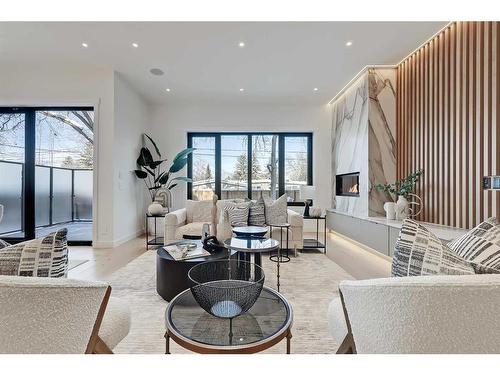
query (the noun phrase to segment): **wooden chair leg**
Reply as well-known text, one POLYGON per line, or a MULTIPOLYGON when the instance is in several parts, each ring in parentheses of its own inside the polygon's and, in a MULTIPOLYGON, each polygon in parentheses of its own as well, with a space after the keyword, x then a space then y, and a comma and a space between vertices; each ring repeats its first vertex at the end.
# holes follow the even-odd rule
POLYGON ((347 334, 337 351, 336 354, 354 354, 354 350, 353 339, 351 334, 347 334))
POLYGON ((113 352, 100 337, 97 337, 96 343, 93 350, 93 354, 114 354, 113 352))

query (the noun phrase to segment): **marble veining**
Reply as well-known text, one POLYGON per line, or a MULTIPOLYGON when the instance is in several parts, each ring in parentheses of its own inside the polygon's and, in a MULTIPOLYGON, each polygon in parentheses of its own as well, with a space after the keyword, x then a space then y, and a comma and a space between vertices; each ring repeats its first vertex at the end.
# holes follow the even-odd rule
POLYGON ((395 69, 369 69, 369 70, 353 83, 351 87, 332 104, 332 163, 331 167, 332 187, 332 206, 337 210, 362 217, 384 215, 383 206, 384 202, 391 200, 390 196, 371 188, 374 184, 394 181, 396 176, 396 146, 395 141, 396 121, 395 69), (335 176, 339 174, 359 172, 359 185, 360 197, 335 196, 335 176))

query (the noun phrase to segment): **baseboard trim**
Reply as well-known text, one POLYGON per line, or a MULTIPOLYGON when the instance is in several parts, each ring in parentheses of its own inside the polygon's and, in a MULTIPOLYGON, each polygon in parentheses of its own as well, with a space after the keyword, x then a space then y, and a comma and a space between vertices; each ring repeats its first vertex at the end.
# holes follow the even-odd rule
POLYGON ((95 242, 92 246, 95 248, 113 248, 122 245, 122 244, 138 237, 144 234, 145 230, 144 229, 140 229, 133 233, 112 241, 99 241, 95 242))

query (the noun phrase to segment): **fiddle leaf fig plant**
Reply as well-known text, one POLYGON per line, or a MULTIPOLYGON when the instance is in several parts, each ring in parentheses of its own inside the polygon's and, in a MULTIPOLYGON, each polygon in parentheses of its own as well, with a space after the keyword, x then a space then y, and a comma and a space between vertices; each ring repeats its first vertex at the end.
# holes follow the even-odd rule
POLYGON ((165 187, 170 190, 177 186, 181 182, 192 182, 192 179, 184 176, 173 177, 173 174, 181 171, 187 164, 189 155, 196 149, 192 148, 187 148, 179 152, 174 158, 171 165, 167 168, 162 168, 167 159, 162 158, 161 152, 152 138, 148 134, 143 134, 144 144, 140 151, 136 162, 138 167, 134 171, 137 178, 143 180, 148 190, 152 201, 154 201, 156 191, 161 188, 165 187), (155 157, 148 147, 149 143, 154 151, 155 157))
POLYGON ((397 181, 391 184, 378 184, 374 185, 375 188, 398 196, 402 196, 408 198, 409 194, 413 191, 416 183, 420 177, 423 173, 423 169, 421 169, 413 173, 412 173, 403 179, 397 181))

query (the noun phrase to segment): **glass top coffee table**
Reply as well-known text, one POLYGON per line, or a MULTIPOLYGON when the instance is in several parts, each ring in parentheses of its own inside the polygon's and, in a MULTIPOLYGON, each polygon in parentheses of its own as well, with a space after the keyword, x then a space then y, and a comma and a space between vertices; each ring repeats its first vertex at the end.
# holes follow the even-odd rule
POLYGON ((166 330, 165 336, 166 342, 166 354, 170 354, 170 338, 183 347, 194 352, 218 354, 227 353, 256 353, 272 347, 285 338, 287 342, 286 354, 290 354, 290 348, 292 335, 291 330, 293 319, 292 307, 282 295, 268 287, 264 286, 261 294, 255 303, 248 312, 232 319, 226 319, 214 317, 201 308, 195 300, 190 289, 186 290, 175 297, 169 304, 165 312, 166 330))

